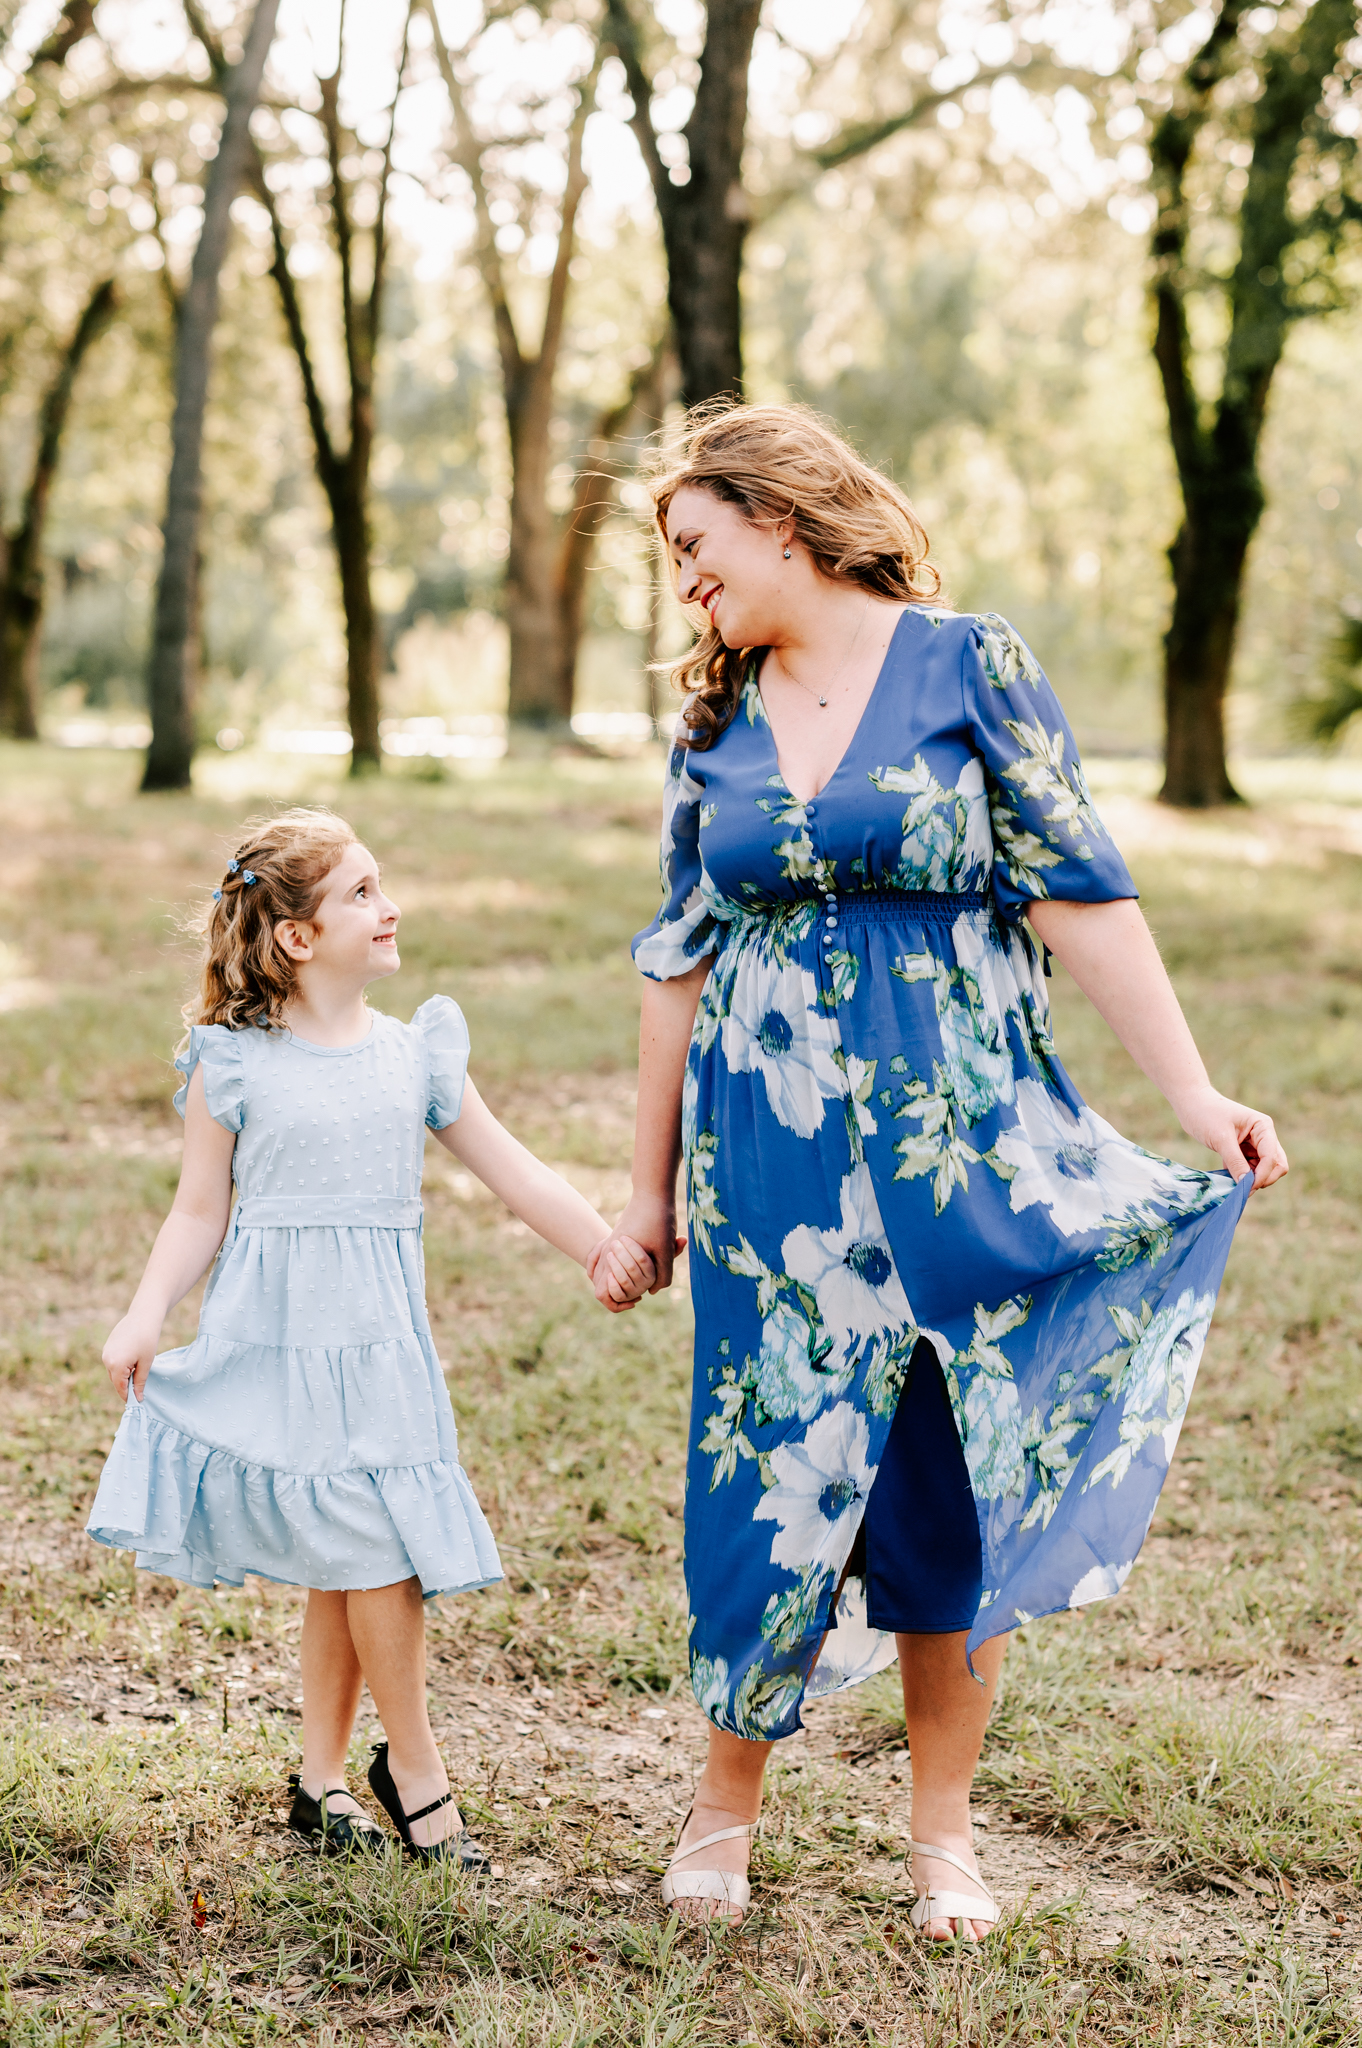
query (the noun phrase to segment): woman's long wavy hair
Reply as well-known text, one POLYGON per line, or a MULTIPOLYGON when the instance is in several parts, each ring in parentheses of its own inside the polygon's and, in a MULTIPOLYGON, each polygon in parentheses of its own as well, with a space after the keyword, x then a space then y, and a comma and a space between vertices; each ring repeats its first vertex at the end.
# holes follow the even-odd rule
POLYGON ((284 1008, 298 988, 295 965, 275 942, 275 926, 286 919, 312 920, 327 877, 357 838, 350 825, 325 808, 296 807, 271 817, 247 820, 241 845, 237 848, 213 900, 206 904, 191 926, 204 940, 198 996, 181 1010, 187 1026, 221 1024, 230 1029, 282 1028, 284 1008))
MULTIPOLYGON (((792 520, 795 538, 826 576, 850 581, 882 598, 901 603, 928 603, 941 592, 940 574, 927 560, 929 539, 902 490, 858 456, 842 435, 809 408, 799 405, 740 405, 718 400, 689 414, 679 456, 652 477, 649 488, 664 546, 668 508, 678 489, 694 486, 735 507, 754 525, 792 520)), ((766 649, 728 649, 713 624, 695 607, 692 613, 698 639, 671 670, 672 686, 685 695, 686 744, 706 749, 730 720, 750 664, 766 649)))

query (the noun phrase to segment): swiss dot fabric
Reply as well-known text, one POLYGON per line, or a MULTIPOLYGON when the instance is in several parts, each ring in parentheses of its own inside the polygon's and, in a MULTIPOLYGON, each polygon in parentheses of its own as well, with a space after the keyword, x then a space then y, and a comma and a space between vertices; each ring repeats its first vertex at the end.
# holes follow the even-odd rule
POLYGON ((246 1572, 327 1591, 372 1588, 416 1576, 428 1596, 486 1586, 502 1576, 495 1544, 460 1462, 455 1420, 425 1313, 420 1194, 424 1131, 458 1119, 470 1042, 461 1012, 447 997, 424 1003, 409 1025, 375 1012, 368 1037, 353 1047, 323 1048, 278 1032, 197 1027, 177 1064, 185 1078, 175 1102, 183 1115, 190 1076, 201 1065, 209 1114, 238 1137, 232 1166, 239 1200, 207 1289, 195 1341, 157 1356, 140 1403, 131 1394, 86 1527, 96 1541, 137 1551, 137 1564, 203 1586, 241 1583, 246 1572))

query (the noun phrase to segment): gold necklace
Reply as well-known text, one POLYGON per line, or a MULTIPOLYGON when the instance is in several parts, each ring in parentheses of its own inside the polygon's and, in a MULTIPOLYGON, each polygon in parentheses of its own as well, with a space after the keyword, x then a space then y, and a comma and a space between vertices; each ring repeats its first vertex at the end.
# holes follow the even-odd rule
MULTIPOLYGON (((849 664, 869 609, 871 595, 867 594, 861 615, 847 653, 827 688, 833 689, 849 664)), ((788 678, 807 693, 816 696, 819 708, 827 708, 828 698, 826 694, 816 692, 813 686, 806 683, 791 671, 781 650, 775 650, 783 672, 788 678)))

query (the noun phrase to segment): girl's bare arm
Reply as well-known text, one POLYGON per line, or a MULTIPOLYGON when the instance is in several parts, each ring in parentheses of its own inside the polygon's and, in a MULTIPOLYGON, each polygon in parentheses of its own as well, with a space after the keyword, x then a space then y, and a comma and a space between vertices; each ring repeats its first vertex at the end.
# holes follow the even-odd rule
MULTIPOLYGON (((506 1131, 485 1104, 470 1079, 466 1084, 458 1120, 435 1133, 438 1142, 481 1180, 529 1227, 583 1267, 588 1267, 593 1252, 611 1235, 609 1227, 583 1196, 506 1131)), ((632 1260, 634 1272, 633 1294, 627 1302, 616 1293, 611 1306, 631 1306, 653 1280, 651 1261, 632 1260)))
POLYGON ((1288 1161, 1269 1116, 1222 1095, 1211 1083, 1145 919, 1133 899, 1096 904, 1046 900, 1029 906, 1026 914, 1039 938, 1065 967, 1144 1072, 1164 1094, 1188 1135, 1203 1142, 1238 1180, 1251 1171, 1255 1188, 1266 1188, 1288 1172, 1288 1161))
POLYGON ((115 1389, 124 1399, 130 1379, 140 1401, 167 1312, 201 1279, 223 1242, 230 1211, 235 1134, 217 1125, 207 1109, 201 1066, 195 1068, 187 1092, 183 1163, 177 1192, 170 1212, 157 1237, 129 1310, 113 1330, 101 1354, 115 1389))

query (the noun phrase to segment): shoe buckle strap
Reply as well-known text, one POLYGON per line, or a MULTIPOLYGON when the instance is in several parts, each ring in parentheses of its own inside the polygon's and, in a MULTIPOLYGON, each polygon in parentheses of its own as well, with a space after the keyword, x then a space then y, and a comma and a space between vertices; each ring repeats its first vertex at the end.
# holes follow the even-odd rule
POLYGON ((910 1845, 911 1852, 945 1861, 980 1886, 985 1899, 990 1905, 995 1904, 977 1869, 972 1869, 962 1858, 942 1847, 911 1840, 910 1845))
POLYGON ((451 1788, 442 1796, 428 1805, 412 1813, 404 1813, 404 1818, 409 1826, 413 1823, 432 1814, 451 1802, 456 1796, 451 1788))

